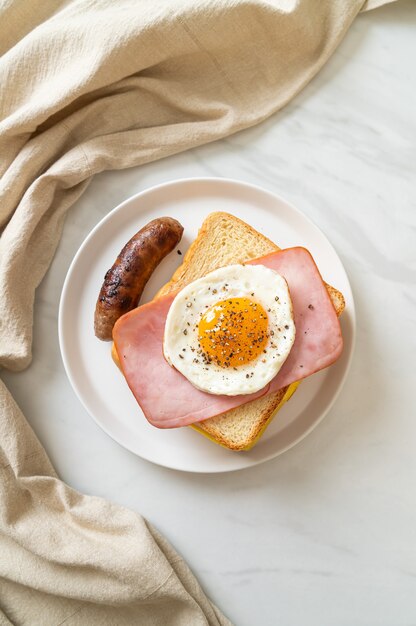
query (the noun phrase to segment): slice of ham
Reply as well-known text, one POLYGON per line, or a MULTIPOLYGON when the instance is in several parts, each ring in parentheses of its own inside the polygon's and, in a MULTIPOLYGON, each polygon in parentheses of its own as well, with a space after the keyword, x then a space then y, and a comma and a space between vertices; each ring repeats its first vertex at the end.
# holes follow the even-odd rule
POLYGON ((284 276, 288 284, 292 300, 296 330, 296 339, 288 357, 278 374, 265 388, 254 394, 235 396, 219 396, 206 393, 195 388, 185 377, 166 362, 163 353, 163 336, 167 313, 174 298, 174 294, 154 300, 126 314, 118 320, 113 330, 113 337, 123 373, 130 388, 148 421, 158 428, 171 428, 184 426, 207 419, 277 390, 331 365, 341 354, 343 343, 339 322, 330 298, 312 256, 305 248, 297 247, 278 251, 248 263, 261 264, 284 276))

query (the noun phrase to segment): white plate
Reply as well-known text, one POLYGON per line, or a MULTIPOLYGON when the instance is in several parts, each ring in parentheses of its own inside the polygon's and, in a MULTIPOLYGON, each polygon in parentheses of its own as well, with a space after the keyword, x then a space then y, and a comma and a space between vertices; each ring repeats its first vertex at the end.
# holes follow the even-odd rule
MULTIPOLYGON (((204 178, 179 180, 151 188, 125 201, 105 217, 86 238, 73 260, 64 283, 59 312, 59 340, 64 365, 70 381, 81 402, 101 428, 121 445, 143 458, 166 467, 192 472, 219 472, 236 470, 254 465, 277 456, 292 447, 309 433, 331 408, 345 380, 351 360, 355 333, 355 316, 353 299, 348 278, 337 254, 321 231, 299 211, 277 196, 258 187, 227 179, 204 178), (195 237, 204 218, 212 211, 226 211, 238 216, 283 247, 303 245, 311 251, 324 278, 343 292, 346 300, 346 310, 341 319, 345 346, 343 354, 336 364, 304 381, 296 394, 278 414, 257 445, 249 452, 232 452, 217 446, 190 428, 158 430, 147 422, 123 378, 110 357, 111 344, 94 338, 93 317, 96 300, 104 275, 127 240, 146 223, 156 217, 167 215, 177 218, 185 227, 184 237, 178 247, 183 254, 195 237)), ((160 265, 147 285, 141 303, 150 300, 161 285, 168 280, 183 258, 175 250, 160 265)))

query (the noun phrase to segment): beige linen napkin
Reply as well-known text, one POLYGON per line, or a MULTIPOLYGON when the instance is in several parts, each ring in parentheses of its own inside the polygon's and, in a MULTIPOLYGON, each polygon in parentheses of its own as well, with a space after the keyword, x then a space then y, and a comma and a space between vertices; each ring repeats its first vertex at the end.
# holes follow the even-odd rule
MULTIPOLYGON (((225 136, 261 121, 289 101, 314 76, 340 42, 365 0, 246 0, 242 1, 138 0, 8 0, 0 5, 0 224, 3 230, 0 240, 0 365, 15 370, 26 368, 31 358, 33 296, 51 261, 59 239, 66 212, 85 189, 92 175, 107 168, 122 168, 144 163, 225 136)), ((224 624, 229 623, 206 598, 191 572, 170 546, 137 514, 94 497, 81 495, 59 481, 41 446, 4 386, 0 385, 0 610, 0 623, 43 624, 152 624, 224 624)), ((368 0, 365 9, 381 2, 368 0)))

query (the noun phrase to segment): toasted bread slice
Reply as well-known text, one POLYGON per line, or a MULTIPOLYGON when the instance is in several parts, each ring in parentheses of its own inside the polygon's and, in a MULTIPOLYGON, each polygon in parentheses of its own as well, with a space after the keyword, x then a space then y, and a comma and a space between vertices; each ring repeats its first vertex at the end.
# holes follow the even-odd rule
MULTIPOLYGON (((202 224, 197 237, 188 250, 181 265, 175 272, 171 280, 158 292, 157 297, 178 291, 191 282, 220 267, 237 263, 243 263, 279 250, 278 246, 240 219, 227 213, 216 212, 209 215, 202 224)), ((296 382, 268 396, 259 398, 251 402, 222 414, 200 422, 191 426, 215 442, 233 450, 248 450, 256 443, 276 413, 293 394, 300 383, 296 382)), ((342 312, 346 304, 343 295, 333 287, 326 285, 338 317, 342 312)))

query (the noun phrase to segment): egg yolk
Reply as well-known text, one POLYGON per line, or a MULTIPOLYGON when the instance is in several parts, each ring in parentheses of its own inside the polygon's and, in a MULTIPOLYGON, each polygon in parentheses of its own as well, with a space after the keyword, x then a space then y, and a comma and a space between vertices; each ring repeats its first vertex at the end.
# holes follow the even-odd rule
POLYGON ((213 362, 222 367, 238 367, 249 363, 257 359, 264 350, 268 337, 268 316, 263 307, 257 302, 245 297, 232 298, 218 302, 206 311, 199 322, 198 331, 199 343, 207 362, 213 362))

